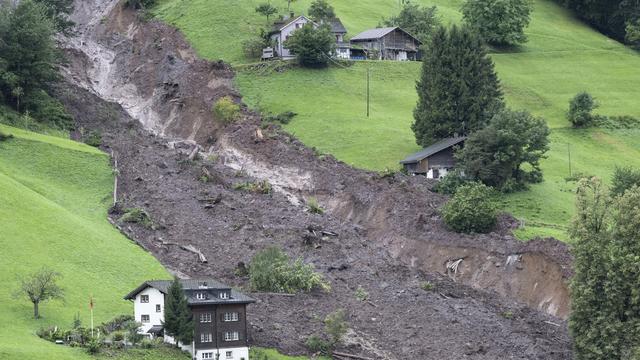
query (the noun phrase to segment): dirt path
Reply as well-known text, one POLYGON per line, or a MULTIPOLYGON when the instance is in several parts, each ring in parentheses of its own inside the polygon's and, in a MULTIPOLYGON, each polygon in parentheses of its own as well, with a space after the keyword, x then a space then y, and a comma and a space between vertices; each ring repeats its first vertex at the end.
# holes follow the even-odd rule
POLYGON ((570 258, 565 245, 552 240, 521 243, 509 235, 510 218, 503 219, 499 232, 481 236, 462 236, 444 230, 437 210, 446 199, 429 191, 429 185, 420 179, 397 175, 389 178, 351 168, 329 157, 319 158, 309 149, 271 125, 263 128, 258 117, 245 110, 245 120, 223 129, 216 125, 209 108, 219 96, 239 96, 232 87, 233 72, 224 64, 198 60, 179 32, 157 22, 140 23, 133 12, 124 11, 113 1, 78 1, 75 19, 80 25, 80 36, 66 43, 71 62, 66 72, 67 87, 58 95, 74 113, 80 127, 102 131, 105 149, 118 155, 123 206, 145 207, 159 226, 157 230, 125 225, 125 231, 167 266, 189 275, 211 275, 238 286, 246 286, 246 279, 235 277, 234 270, 239 262, 247 263, 255 252, 269 245, 281 245, 291 256, 299 256, 312 263, 331 281, 333 292, 285 297, 254 294, 260 301, 251 308, 252 342, 257 345, 274 346, 293 353, 304 352, 303 339, 323 326, 318 319, 337 308, 347 308, 356 341, 348 350, 388 359, 434 359, 466 357, 481 359, 571 359, 566 324, 560 319, 532 310, 524 304, 564 318, 568 312, 568 296, 565 281, 570 274, 570 258), (233 190, 234 182, 267 179, 277 191, 270 196, 233 190), (195 245, 212 261, 200 265, 192 255, 165 242, 195 245), (316 196, 329 213, 317 216, 306 212, 303 203, 310 196, 316 196), (194 163, 185 159, 197 142, 207 157, 194 163), (309 235, 309 228, 336 231, 339 237, 317 238, 309 235), (353 293, 360 286, 369 293, 369 302, 359 302, 353 293), (199 182, 204 166, 213 176, 213 182, 199 182), (427 280, 436 285, 432 292, 420 288, 427 280), (461 258, 455 271, 447 271, 447 265, 461 258), (261 127, 262 138, 255 133, 261 127))

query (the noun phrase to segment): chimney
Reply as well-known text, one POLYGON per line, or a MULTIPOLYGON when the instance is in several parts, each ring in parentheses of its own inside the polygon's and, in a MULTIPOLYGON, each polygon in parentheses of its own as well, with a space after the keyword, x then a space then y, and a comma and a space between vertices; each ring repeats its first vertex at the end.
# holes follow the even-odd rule
POLYGON ((295 13, 294 12, 290 12, 290 17, 292 20, 295 16, 295 13))

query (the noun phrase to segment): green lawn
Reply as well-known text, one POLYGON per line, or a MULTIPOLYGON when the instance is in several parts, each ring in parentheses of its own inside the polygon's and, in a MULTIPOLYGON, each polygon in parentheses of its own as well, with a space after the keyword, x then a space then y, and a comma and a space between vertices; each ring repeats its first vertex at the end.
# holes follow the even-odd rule
MULTIPOLYGON (((545 118, 552 129, 552 144, 548 159, 542 163, 546 182, 532 186, 530 191, 504 197, 504 208, 523 220, 527 227, 518 234, 523 238, 549 234, 566 240, 565 229, 573 211, 572 191, 576 185, 563 180, 569 173, 568 146, 572 147, 572 170, 603 177, 608 180, 615 165, 640 165, 638 131, 612 131, 604 130, 576 131, 569 129, 564 115, 569 99, 579 91, 590 91, 602 105, 597 112, 608 115, 632 115, 640 118, 640 55, 594 31, 550 0, 537 0, 528 34, 530 41, 515 52, 492 54, 509 105, 514 108, 525 109, 545 118)), ((355 166, 375 170, 398 167, 398 161, 417 148, 410 127, 413 109, 417 98, 414 87, 419 71, 419 63, 360 62, 349 68, 334 67, 322 70, 295 69, 282 73, 254 72, 239 66, 237 85, 248 104, 265 112, 293 111, 300 114, 285 128, 307 144, 355 166), (366 72, 369 67, 371 72, 371 117, 365 117, 366 72)), ((242 56, 240 43, 266 23, 253 9, 261 0, 236 1, 224 0, 213 6, 205 0, 161 0, 154 14, 180 28, 204 58, 223 59, 238 65, 247 62, 242 56)), ((397 2, 382 0, 351 1, 333 0, 332 4, 352 35, 378 24, 381 18, 397 11, 397 2)), ((422 4, 438 6, 443 22, 460 22, 461 16, 458 11, 461 1, 421 0, 422 4)), ((298 14, 307 8, 310 0, 302 0, 292 5, 298 14)), ((286 0, 271 2, 283 9, 286 0)))
MULTIPOLYGON (((34 333, 39 327, 49 325, 71 326, 74 314, 79 313, 85 325, 89 322, 88 303, 91 295, 95 299, 95 322, 98 324, 115 316, 132 312, 132 305, 122 299, 123 295, 147 278, 165 278, 169 275, 154 258, 124 237, 105 220, 113 179, 107 155, 91 147, 60 138, 47 136, 0 125, 0 131, 12 133, 16 138, 0 143, 0 250, 0 323, 0 359, 92 359, 81 350, 58 346, 39 339, 34 333), (32 320, 32 306, 24 300, 17 301, 11 297, 17 285, 16 277, 33 271, 45 265, 64 274, 61 283, 66 293, 66 301, 46 303, 41 308, 43 319, 32 320)), ((126 359, 170 359, 166 355, 156 356, 152 350, 146 358, 128 354, 126 359)))

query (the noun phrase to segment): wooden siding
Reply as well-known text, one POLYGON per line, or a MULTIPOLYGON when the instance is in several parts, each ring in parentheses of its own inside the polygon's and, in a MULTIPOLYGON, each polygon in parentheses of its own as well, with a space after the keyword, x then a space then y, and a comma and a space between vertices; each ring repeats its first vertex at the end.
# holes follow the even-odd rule
POLYGON ((230 304, 228 305, 203 305, 191 306, 194 322, 194 341, 196 349, 229 348, 238 347, 243 347, 248 345, 248 335, 246 321, 246 304, 230 304), (239 335, 239 341, 224 341, 224 333, 229 331, 237 331, 239 335), (238 312, 238 321, 228 322, 224 322, 224 313, 238 312), (212 318, 212 323, 200 323, 200 315, 205 313, 210 313, 212 318), (201 334, 211 333, 213 342, 201 343, 201 334))

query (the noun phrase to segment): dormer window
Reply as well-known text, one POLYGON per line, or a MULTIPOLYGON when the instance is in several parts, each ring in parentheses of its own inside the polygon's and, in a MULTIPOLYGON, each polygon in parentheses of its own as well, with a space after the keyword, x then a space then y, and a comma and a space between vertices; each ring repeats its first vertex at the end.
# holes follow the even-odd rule
POLYGON ((229 293, 227 292, 220 292, 219 294, 219 298, 222 299, 229 299, 229 293))
POLYGON ((204 288, 204 289, 208 288, 208 286, 207 282, 200 282, 199 284, 199 288, 204 288))
POLYGON ((207 297, 205 292, 197 292, 196 295, 196 299, 199 300, 205 300, 207 297))

